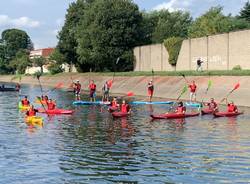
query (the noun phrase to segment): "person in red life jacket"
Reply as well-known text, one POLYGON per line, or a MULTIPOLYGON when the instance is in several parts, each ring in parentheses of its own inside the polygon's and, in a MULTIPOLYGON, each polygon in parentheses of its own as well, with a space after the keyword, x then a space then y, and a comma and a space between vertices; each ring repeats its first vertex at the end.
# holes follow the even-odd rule
POLYGON ((183 102, 179 102, 178 105, 178 106, 175 112, 178 114, 185 114, 186 110, 186 108, 183 104, 183 102))
POLYGON ((107 80, 105 83, 106 84, 104 84, 102 89, 103 93, 102 101, 106 101, 109 102, 109 94, 110 86, 107 80))
POLYGON ((32 104, 29 109, 26 113, 27 116, 31 117, 32 116, 36 116, 37 111, 38 112, 37 108, 36 110, 32 104))
POLYGON ((228 112, 233 112, 237 113, 238 112, 238 108, 237 107, 232 100, 229 104, 228 102, 227 109, 228 112))
POLYGON ((15 88, 18 92, 19 90, 20 92, 21 86, 18 82, 15 87, 15 88))
POLYGON ((151 102, 152 100, 154 89, 153 81, 151 80, 148 84, 147 86, 148 90, 149 101, 151 102))
POLYGON ((196 91, 197 87, 194 80, 193 82, 192 80, 192 84, 189 84, 190 92, 190 102, 196 101, 196 91))
POLYGON ((96 83, 95 85, 94 81, 93 79, 89 85, 90 95, 90 99, 91 103, 93 100, 95 103, 95 97, 96 87, 96 83))
POLYGON ((79 80, 78 79, 76 83, 74 83, 74 91, 76 98, 76 100, 80 100, 80 99, 81 85, 79 80))
POLYGON ((22 98, 21 104, 22 102, 22 106, 29 106, 30 104, 29 99, 28 101, 27 96, 25 96, 23 100, 22 98))
POLYGON ((47 106, 48 110, 54 110, 56 107, 55 101, 54 103, 52 100, 53 99, 49 99, 48 103, 47 101, 47 106))
POLYGON ((117 99, 118 98, 114 97, 111 103, 111 106, 115 108, 118 107, 119 107, 119 105, 117 101, 117 99))
POLYGON ((209 107, 208 108, 209 110, 213 110, 214 112, 218 111, 218 106, 214 99, 215 98, 211 98, 209 103, 205 103, 204 105, 209 107))
POLYGON ((131 112, 131 108, 130 107, 126 102, 124 99, 122 102, 121 108, 121 112, 126 113, 130 113, 131 112))

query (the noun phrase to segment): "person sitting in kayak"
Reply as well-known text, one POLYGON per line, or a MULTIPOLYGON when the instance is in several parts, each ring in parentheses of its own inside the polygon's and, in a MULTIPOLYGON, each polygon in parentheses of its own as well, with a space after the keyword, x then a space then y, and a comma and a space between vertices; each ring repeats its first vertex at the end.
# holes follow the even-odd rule
POLYGON ((90 95, 90 101, 93 102, 94 101, 95 103, 95 97, 96 87, 96 83, 95 85, 94 81, 93 79, 89 85, 90 95))
POLYGON ((124 99, 122 102, 121 108, 121 112, 126 113, 130 114, 129 113, 131 112, 131 108, 130 107, 126 102, 124 99))
POLYGON ((28 99, 26 95, 24 98, 24 99, 21 100, 22 106, 29 106, 30 104, 29 100, 28 99))
POLYGON ((117 99, 118 98, 114 97, 111 103, 111 107, 115 108, 118 107, 119 107, 119 105, 117 101, 117 99))
POLYGON ((189 84, 190 92, 190 102, 196 101, 196 91, 197 87, 194 80, 193 82, 192 80, 192 84, 189 84))
POLYGON ((215 98, 211 98, 209 103, 205 103, 204 105, 209 107, 208 108, 209 110, 213 110, 214 112, 218 111, 218 106, 214 99, 215 98))
POLYGON ((148 90, 149 102, 153 101, 152 100, 154 89, 153 81, 151 80, 148 84, 148 90))
POLYGON ((31 117, 32 116, 36 116, 37 111, 38 112, 37 108, 36 110, 32 104, 30 107, 30 108, 26 113, 27 116, 31 117))
POLYGON ((47 106, 48 110, 54 110, 56 107, 55 101, 54 103, 52 100, 53 99, 49 99, 48 103, 47 101, 47 106))
POLYGON ((15 88, 18 92, 21 88, 21 86, 18 82, 15 87, 15 88))
POLYGON ((179 102, 178 105, 178 106, 175 112, 178 114, 185 114, 186 112, 186 108, 183 104, 183 102, 179 102))
POLYGON ((238 112, 238 108, 237 107, 232 100, 229 104, 228 102, 227 109, 228 112, 233 112, 237 113, 238 112))
POLYGON ((109 102, 109 93, 110 87, 108 83, 108 81, 106 81, 105 84, 104 84, 102 89, 103 93, 102 101, 106 101, 109 102))
POLYGON ((74 83, 74 91, 76 98, 76 100, 80 100, 80 99, 81 85, 79 80, 78 79, 76 83, 74 83))

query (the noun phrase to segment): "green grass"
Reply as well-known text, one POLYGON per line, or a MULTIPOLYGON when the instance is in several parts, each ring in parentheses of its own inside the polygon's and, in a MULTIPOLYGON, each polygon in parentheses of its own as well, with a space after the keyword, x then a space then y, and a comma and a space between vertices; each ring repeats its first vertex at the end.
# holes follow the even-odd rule
MULTIPOLYGON (((205 71, 201 72, 193 71, 173 71, 159 72, 155 71, 154 74, 156 76, 180 76, 184 74, 186 76, 250 76, 250 70, 224 70, 220 71, 205 71)), ((116 71, 115 76, 152 76, 152 72, 150 71, 146 72, 117 72, 116 71)), ((81 75, 86 76, 90 75, 93 76, 95 75, 100 76, 112 76, 115 74, 112 72, 95 72, 97 73, 91 72, 93 73, 81 73, 81 75)), ((77 73, 65 73, 61 74, 57 74, 56 76, 60 76, 61 75, 65 76, 66 75, 73 76, 79 74, 77 73)))

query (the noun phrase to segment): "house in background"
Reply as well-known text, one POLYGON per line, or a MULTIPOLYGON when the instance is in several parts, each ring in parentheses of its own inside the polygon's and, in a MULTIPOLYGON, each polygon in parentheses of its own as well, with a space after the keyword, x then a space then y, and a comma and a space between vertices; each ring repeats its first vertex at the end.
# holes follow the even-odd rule
MULTIPOLYGON (((50 55, 52 54, 55 49, 56 48, 42 48, 44 49, 39 49, 31 51, 30 54, 30 59, 32 59, 36 57, 43 57, 47 59, 49 59, 50 55)), ((31 67, 27 67, 25 73, 26 74, 33 74, 40 71, 40 67, 33 66, 31 67)), ((77 72, 76 68, 73 66, 69 67, 71 66, 68 64, 62 64, 62 68, 63 68, 65 72, 77 72)), ((49 73, 48 66, 51 64, 48 64, 43 66, 43 72, 45 73, 49 73)))

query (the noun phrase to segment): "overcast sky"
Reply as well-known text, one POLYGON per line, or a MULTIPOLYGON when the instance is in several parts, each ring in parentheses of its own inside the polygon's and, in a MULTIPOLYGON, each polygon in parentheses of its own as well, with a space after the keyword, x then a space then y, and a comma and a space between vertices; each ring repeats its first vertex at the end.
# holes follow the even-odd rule
MULTIPOLYGON (((66 11, 70 3, 75 0, 0 0, 0 33, 4 30, 8 28, 18 28, 27 31, 35 45, 35 48, 54 47, 57 43, 57 33, 61 28, 63 24, 66 11)), ((135 3, 138 4, 140 9, 148 11, 155 10, 159 10, 165 8, 171 11, 178 10, 185 10, 190 11, 193 17, 197 17, 198 16, 207 10, 212 6, 220 5, 224 7, 224 11, 226 14, 231 13, 234 15, 237 14, 244 5, 247 0, 134 0, 135 3)))

